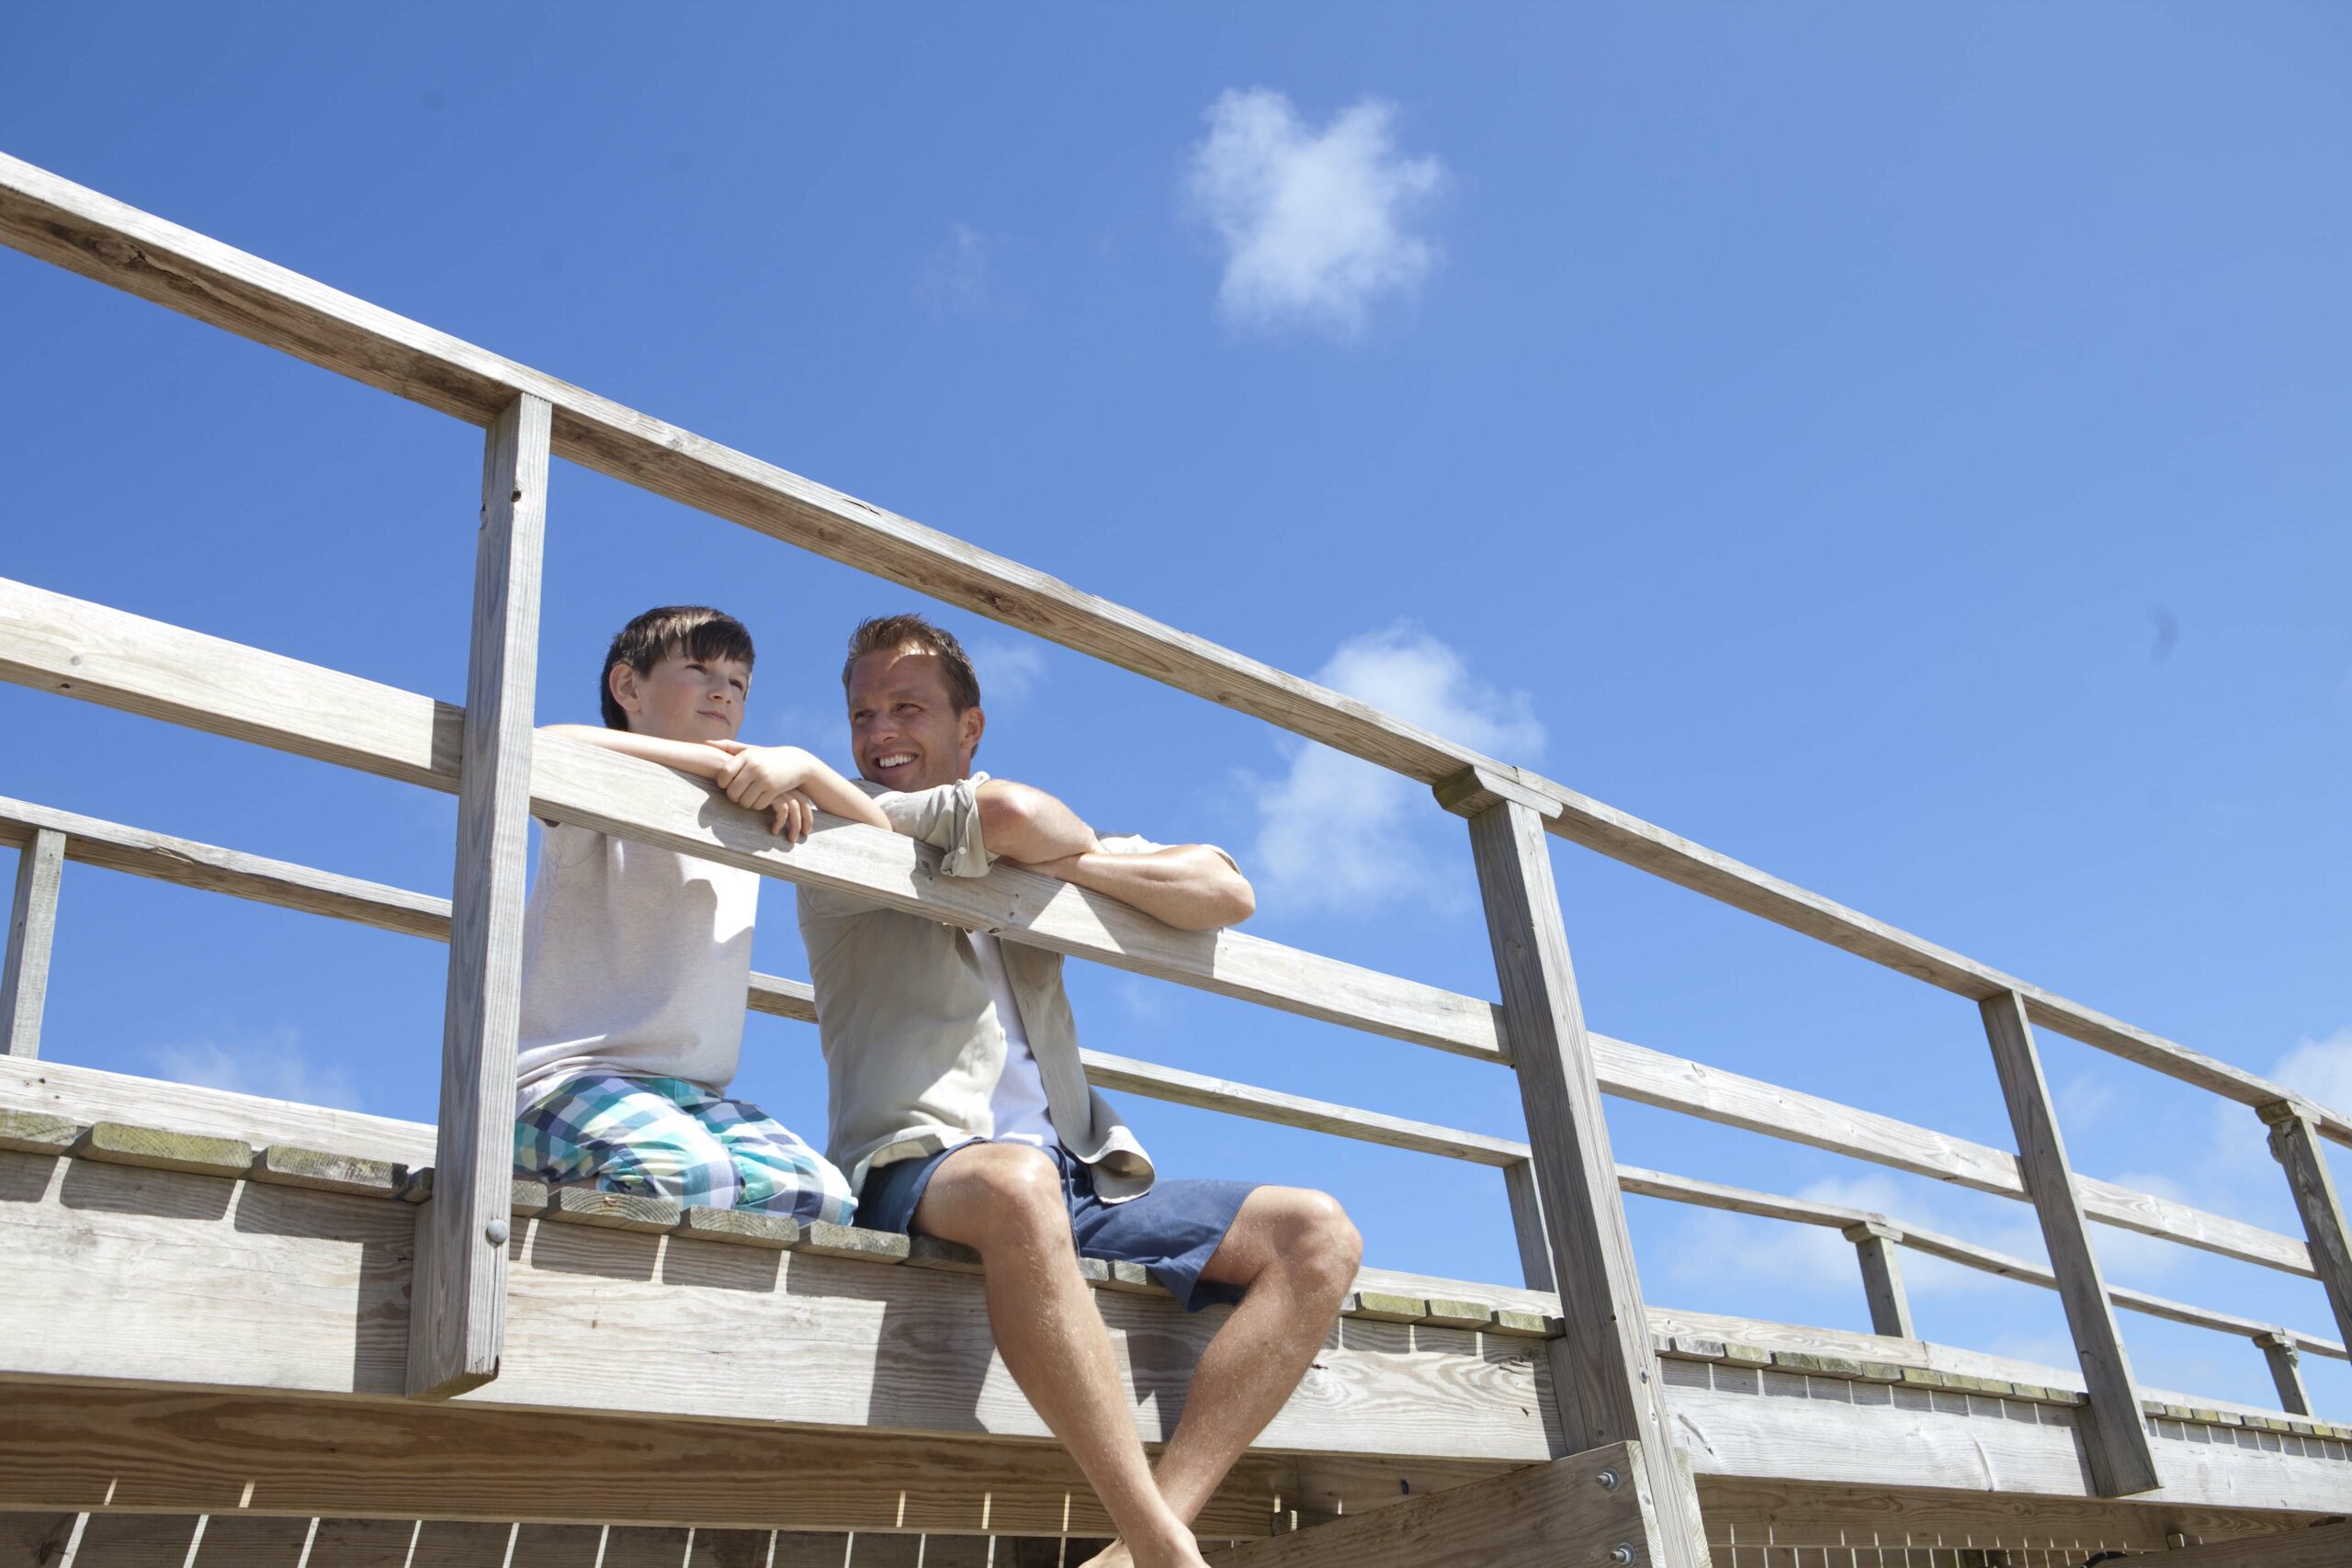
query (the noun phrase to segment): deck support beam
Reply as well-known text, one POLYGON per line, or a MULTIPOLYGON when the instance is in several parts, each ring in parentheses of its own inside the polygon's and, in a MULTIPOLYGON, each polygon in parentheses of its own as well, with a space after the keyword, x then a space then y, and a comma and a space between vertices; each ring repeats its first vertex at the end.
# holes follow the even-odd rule
POLYGON ((2346 1215, 2320 1142, 2316 1112, 2310 1107, 2291 1100, 2267 1103, 2256 1111, 2269 1129, 2269 1148, 2285 1171, 2305 1232, 2312 1263, 2346 1343, 2352 1345, 2352 1232, 2347 1231, 2346 1215))
POLYGON ((1510 783, 1473 769, 1436 787, 1440 804, 1466 818, 1497 967, 1507 1040, 1518 1075, 1529 1132, 1532 1167, 1553 1269, 1560 1288, 1566 1331, 1549 1345, 1549 1364, 1565 1452, 1578 1453, 1623 1442, 1643 1472, 1641 1488, 1655 1517, 1656 1562, 1663 1568, 1701 1568, 1708 1560, 1694 1486, 1676 1460, 1593 1057, 1581 1011, 1543 818, 1510 783))
POLYGON ((1639 1444, 1621 1442, 1204 1555, 1217 1568, 1547 1568, 1565 1562, 1648 1565, 1674 1561, 1658 1531, 1639 1444))
POLYGON ((2138 1390, 2090 1238, 2022 996, 2011 990, 1983 999, 1980 1009, 2018 1144, 2020 1173, 2041 1224, 2089 1398, 2082 1438, 2093 1484, 2101 1496, 2122 1496, 2151 1490, 2161 1484, 2138 1390))
POLYGON ((63 833, 45 829, 35 831, 21 849, 7 935, 4 968, 0 968, 0 1047, 6 1055, 30 1058, 38 1055, 65 845, 63 833))
POLYGON ((2282 1530, 2269 1535, 2233 1539, 2220 1542, 2176 1548, 2150 1559, 2161 1568, 2338 1568, 2352 1558, 2352 1522, 2340 1521, 2282 1530))
POLYGON ((1855 1245, 1872 1325, 1873 1334, 1907 1339, 1917 1338, 1896 1249, 1903 1237, 1903 1232, 1874 1221, 1863 1221, 1843 1228, 1842 1235, 1855 1245))
POLYGON ((1540 1193, 1532 1160, 1517 1160, 1504 1168, 1506 1190, 1521 1266, 1523 1284, 1532 1291, 1555 1291, 1556 1286, 1540 1193))
POLYGON ((492 421, 486 437, 452 906, 434 1199, 420 1213, 406 1390, 412 1397, 447 1397, 495 1378, 503 1341, 512 1159, 512 1093, 517 1038, 543 525, 549 463, 550 404, 525 393, 492 421))
POLYGON ((2288 1415, 2308 1417, 2312 1415, 2312 1402, 2301 1373, 2298 1346, 2291 1336, 2275 1332, 2267 1332, 2256 1337, 2254 1343, 2264 1354, 2280 1402, 2279 1409, 2288 1415))

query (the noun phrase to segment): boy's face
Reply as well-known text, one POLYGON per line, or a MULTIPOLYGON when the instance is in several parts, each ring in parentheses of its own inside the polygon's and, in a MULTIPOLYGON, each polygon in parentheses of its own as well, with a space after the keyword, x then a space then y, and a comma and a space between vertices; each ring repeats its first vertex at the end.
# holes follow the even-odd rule
POLYGON ((707 741, 737 738, 751 672, 748 667, 731 659, 696 660, 681 651, 666 654, 649 671, 641 673, 627 663, 616 663, 608 672, 608 683, 633 732, 677 741, 707 741))
POLYGON ((956 713, 942 660, 927 649, 909 649, 895 651, 876 650, 856 660, 846 689, 853 750, 861 775, 890 789, 906 793, 948 784, 966 776, 986 722, 978 705, 956 713))

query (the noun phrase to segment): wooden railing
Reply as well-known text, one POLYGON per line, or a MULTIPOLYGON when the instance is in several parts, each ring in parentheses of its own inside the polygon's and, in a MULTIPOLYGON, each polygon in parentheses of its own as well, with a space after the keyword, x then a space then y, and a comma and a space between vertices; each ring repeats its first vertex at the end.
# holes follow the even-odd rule
MULTIPOLYGON (((1898 1246, 2058 1289, 2091 1393, 2082 1440, 2098 1491, 2127 1495, 2159 1484, 2114 1304, 2248 1337, 2270 1352, 2288 1404, 2295 1348, 2341 1356, 2343 1345, 2107 1286, 2086 1234, 2090 1218, 2323 1280, 2344 1338, 2352 1340, 2352 1247, 2317 1141, 2352 1142, 2352 1121, 2290 1090, 1916 937, 1527 772, 837 491, 614 403, 19 163, 0 157, 0 242, 487 429, 467 708, 18 584, 0 584, 0 676, 460 795, 458 847, 450 904, 22 806, 7 832, 25 845, 4 998, 12 1050, 32 1048, 60 861, 81 858, 451 940, 436 1196, 420 1252, 410 1358, 412 1393, 447 1394, 493 1376, 502 1325, 506 1130, 526 814, 579 824, 1250 1001, 1515 1068, 1528 1119, 1524 1145, 1107 1057, 1089 1061, 1101 1083, 1502 1168, 1528 1279, 1561 1291, 1566 1328, 1549 1351, 1567 1449, 1635 1441, 1669 1562, 1701 1561, 1690 1483, 1676 1467, 1621 1198, 1628 1190, 1838 1228, 1854 1241, 1876 1325, 1907 1329, 1898 1246), (871 829, 836 823, 791 850, 691 780, 530 730, 538 549, 548 457, 561 457, 1212 700, 1434 786, 1439 805, 1466 819, 1498 967, 1498 1005, 1234 933, 1178 934, 1111 900, 1006 866, 974 881, 933 876, 928 851, 871 829), (1977 1002, 2021 1153, 2013 1155, 1587 1033, 1545 845, 1548 832, 1977 1002), (2296 1239, 2072 1172, 2037 1055, 2039 1025, 2252 1108, 2270 1128, 2307 1233, 2296 1239), (2052 1258, 2047 1269, 1858 1212, 1616 1168, 1599 1106, 1604 1091, 2034 1203, 2052 1258)), ((788 982, 762 980, 750 1005, 788 1013, 806 1005, 788 982)))

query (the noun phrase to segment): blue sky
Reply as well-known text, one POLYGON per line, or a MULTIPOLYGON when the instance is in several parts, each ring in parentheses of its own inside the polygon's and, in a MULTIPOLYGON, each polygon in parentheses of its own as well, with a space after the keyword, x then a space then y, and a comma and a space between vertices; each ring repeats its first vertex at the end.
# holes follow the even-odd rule
MULTIPOLYGON (((2352 17, 2325 6, 1654 6, 904 9, 248 8, 240 18, 99 4, 0 16, 0 150, 1291 670, 1329 678, 1631 811, 2072 997, 2352 1108, 2348 773, 2352 220, 2340 197, 2352 17)), ((479 433, 10 253, 0 254, 0 573, 439 696, 462 695, 479 433)), ((951 611, 983 659, 993 770, 1057 789, 1102 827, 1227 843, 1261 879, 1262 934, 1468 991, 1494 988, 1461 829, 1429 802, 1207 704, 951 611)), ((54 1058, 430 1116, 444 956, 434 945, 78 868, 68 871, 44 1050, 54 1058)), ((1995 1144, 2010 1141, 1973 1007, 1564 845, 1555 853, 1589 1014, 1601 1031, 1995 1144)), ((604 638, 648 604, 715 600, 750 621, 763 652, 746 735, 843 750, 834 671, 849 623, 918 596, 561 465, 551 499, 539 716, 586 721, 604 638)), ((447 890, 452 806, 426 793, 13 688, 0 691, 0 793, 422 889, 447 890)), ((1073 983, 1094 1046, 1457 1125, 1516 1134, 1512 1085, 1492 1068, 1090 968, 1073 983)), ((1378 1265, 1514 1279, 1501 1186, 1490 1172, 1129 1100, 1165 1168, 1329 1185, 1356 1211, 1378 1265)), ((2078 1166, 2293 1230, 2251 1113, 2045 1035, 2078 1166)), ((1863 1298, 1836 1238, 1634 1201, 1645 1287, 1654 1303, 1860 1328, 1863 1298)), ((1805 1149, 1612 1101, 1624 1161, 1857 1203, 2031 1254, 2030 1213, 1805 1149)), ((2144 1289, 2332 1333, 2317 1286, 2102 1230, 2109 1272, 2144 1289)), ((1917 1310, 1932 1337, 2063 1360, 2054 1296, 1915 1268, 1917 1310)), ((2267 1397, 2259 1356, 2218 1335, 2124 1316, 2143 1380, 2231 1398, 2267 1397)), ((808 1030, 753 1018, 739 1089, 813 1127, 822 1090, 808 1030)), ((769 890, 758 963, 805 973, 783 890, 769 890)), ((2352 1374, 2312 1364, 2323 1410, 2352 1410, 2352 1374)))

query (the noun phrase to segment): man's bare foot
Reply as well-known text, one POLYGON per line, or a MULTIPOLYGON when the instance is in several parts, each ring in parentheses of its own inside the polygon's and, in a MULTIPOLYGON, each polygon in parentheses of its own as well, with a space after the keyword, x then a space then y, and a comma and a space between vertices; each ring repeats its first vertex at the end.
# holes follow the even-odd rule
POLYGON ((1134 1559, 1123 1541, 1114 1540, 1105 1550, 1086 1561, 1080 1568, 1133 1568, 1134 1559))
POLYGON ((1131 1550, 1124 1540, 1114 1540, 1110 1546, 1083 1563, 1080 1568, 1207 1568, 1189 1530, 1175 1540, 1168 1542, 1159 1556, 1139 1555, 1131 1550))

